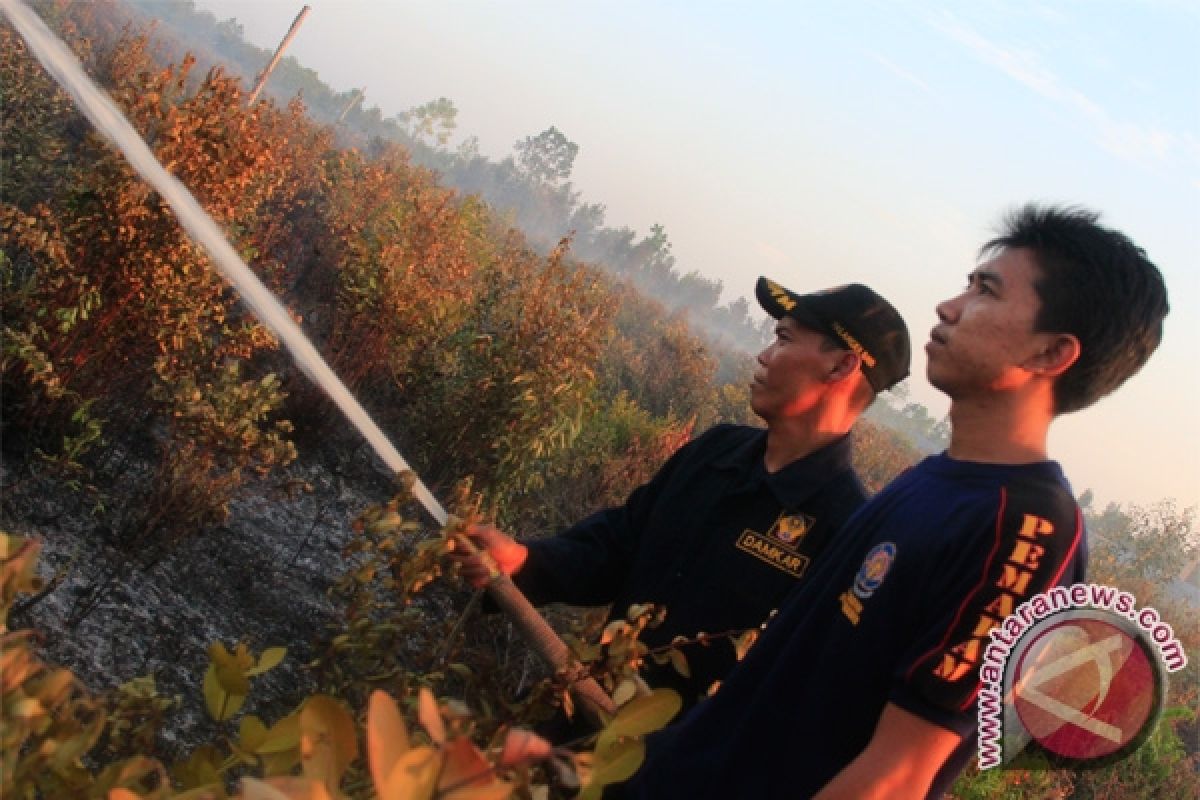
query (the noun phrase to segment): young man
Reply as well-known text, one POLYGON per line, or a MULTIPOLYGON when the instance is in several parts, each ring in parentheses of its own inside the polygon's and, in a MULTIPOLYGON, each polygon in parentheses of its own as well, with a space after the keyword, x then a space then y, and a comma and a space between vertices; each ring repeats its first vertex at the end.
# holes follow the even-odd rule
POLYGON ((1053 586, 1082 580, 1085 557, 1081 514, 1056 463, 1046 460, 1047 430, 1056 415, 1085 408, 1138 370, 1157 346, 1168 304, 1160 273, 1125 235, 1096 225, 1097 215, 1085 211, 1027 207, 1010 217, 1006 230, 982 249, 987 259, 970 274, 965 291, 940 304, 927 347, 929 380, 952 399, 950 448, 907 471, 858 511, 716 695, 649 741, 647 761, 627 786, 612 787, 606 797, 668 798, 918 798, 941 795, 969 759, 975 727, 980 658, 991 630, 1026 599, 1053 586))
MULTIPOLYGON (((718 425, 679 450, 647 484, 635 490, 623 506, 599 512, 557 536, 520 543, 493 528, 480 526, 470 535, 535 603, 558 601, 581 605, 612 604, 612 617, 623 618, 632 603, 654 603, 666 608, 666 621, 641 637, 650 646, 668 645, 676 638, 759 627, 812 567, 812 562, 866 496, 851 467, 850 428, 875 395, 906 377, 911 359, 907 328, 893 307, 866 286, 852 285, 801 296, 761 277, 755 291, 765 310, 778 320, 775 340, 759 355, 751 389, 751 409, 766 422, 766 429, 732 425, 718 425)), ((688 705, 703 696, 735 663, 734 648, 724 643, 685 648, 691 676, 649 664, 647 678, 652 685, 677 687, 688 705)), ((459 557, 466 576, 478 585, 486 579, 486 566, 477 558, 459 557)))

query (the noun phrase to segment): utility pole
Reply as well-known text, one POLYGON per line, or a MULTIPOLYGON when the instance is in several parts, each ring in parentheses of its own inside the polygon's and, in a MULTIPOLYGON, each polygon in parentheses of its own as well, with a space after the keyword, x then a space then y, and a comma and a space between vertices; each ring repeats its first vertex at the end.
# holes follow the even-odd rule
POLYGON ((354 94, 336 119, 335 125, 340 124, 349 112, 356 104, 362 100, 365 95, 365 87, 356 89, 354 94))
POLYGON ((279 45, 270 61, 257 78, 257 82, 247 100, 247 106, 253 106, 271 73, 281 58, 283 53, 294 37, 303 21, 311 10, 311 6, 305 5, 296 17, 287 33, 279 45))

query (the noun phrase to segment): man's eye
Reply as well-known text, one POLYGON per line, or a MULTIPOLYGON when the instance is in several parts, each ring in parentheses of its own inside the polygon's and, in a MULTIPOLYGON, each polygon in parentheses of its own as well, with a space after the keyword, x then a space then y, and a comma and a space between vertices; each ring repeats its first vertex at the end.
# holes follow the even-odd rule
POLYGON ((975 276, 969 276, 966 289, 969 290, 975 289, 981 294, 993 295, 994 293, 987 282, 975 276))

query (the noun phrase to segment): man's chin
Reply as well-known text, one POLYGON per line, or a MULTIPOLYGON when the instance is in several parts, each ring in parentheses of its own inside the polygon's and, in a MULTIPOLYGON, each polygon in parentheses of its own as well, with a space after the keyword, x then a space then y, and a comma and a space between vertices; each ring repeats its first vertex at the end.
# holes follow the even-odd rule
POLYGON ((934 388, 945 394, 950 395, 950 383, 945 375, 940 374, 933 369, 931 364, 926 366, 926 378, 928 383, 934 388))

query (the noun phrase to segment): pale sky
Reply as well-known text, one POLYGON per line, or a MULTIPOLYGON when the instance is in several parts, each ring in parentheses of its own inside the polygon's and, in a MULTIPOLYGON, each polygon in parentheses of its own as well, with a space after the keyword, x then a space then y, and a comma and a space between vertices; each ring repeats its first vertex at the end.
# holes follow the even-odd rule
MULTIPOLYGON (((925 382, 923 349, 938 301, 957 292, 1004 211, 1028 201, 1083 205, 1102 212, 1104 222, 1129 234, 1164 272, 1173 304, 1162 346, 1141 373, 1093 408, 1059 419, 1052 430, 1050 453, 1062 463, 1077 493, 1091 487, 1100 502, 1149 503, 1172 496, 1185 505, 1200 505, 1200 434, 1192 404, 1200 402, 1200 370, 1192 355, 1200 340, 1200 4, 1170 0, 1041 2, 598 2, 308 0, 313 10, 288 52, 338 91, 366 86, 366 102, 389 116, 443 95, 456 103, 460 137, 475 135, 489 158, 508 156, 515 141, 555 125, 580 147, 572 180, 586 201, 605 204, 609 226, 627 225, 644 235, 655 222, 665 225, 681 269, 723 281, 728 299, 752 295, 753 281, 763 273, 799 292, 852 281, 866 282, 893 301, 908 321, 915 342, 911 396, 941 416, 948 403, 925 382)), ((197 7, 243 23, 249 41, 272 50, 304 3, 299 0, 197 0, 197 7)))

